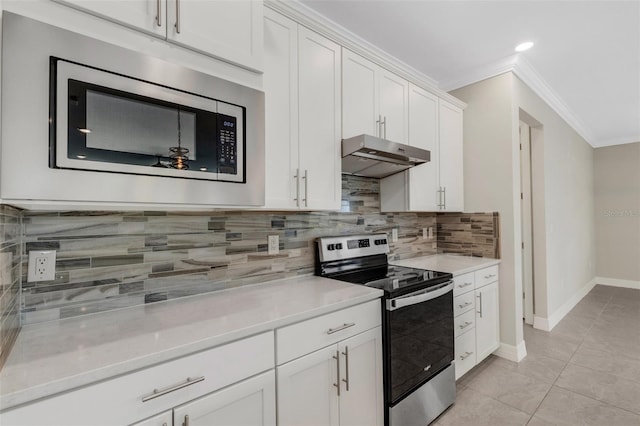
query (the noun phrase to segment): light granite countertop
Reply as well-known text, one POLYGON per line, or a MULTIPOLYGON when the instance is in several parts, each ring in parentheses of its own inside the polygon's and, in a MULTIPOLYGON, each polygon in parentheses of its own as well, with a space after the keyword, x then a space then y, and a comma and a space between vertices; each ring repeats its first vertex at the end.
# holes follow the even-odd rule
POLYGON ((22 329, 6 362, 0 373, 0 410, 129 372, 242 338, 381 297, 384 292, 372 288, 314 276, 305 276, 284 280, 226 290, 164 302, 28 326, 22 329))
POLYGON ((399 266, 410 267, 437 271, 451 273, 456 276, 498 264, 502 261, 499 259, 484 258, 447 254, 437 254, 428 256, 418 257, 402 260, 391 261, 390 263, 399 266))

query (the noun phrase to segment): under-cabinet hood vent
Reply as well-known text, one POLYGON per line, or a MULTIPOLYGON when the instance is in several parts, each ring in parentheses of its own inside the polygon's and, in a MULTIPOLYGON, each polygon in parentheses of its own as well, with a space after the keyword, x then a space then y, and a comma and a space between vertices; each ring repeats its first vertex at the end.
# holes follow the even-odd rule
POLYGON ((363 134, 361 135, 342 140, 342 172, 358 176, 382 178, 430 161, 430 151, 363 134))

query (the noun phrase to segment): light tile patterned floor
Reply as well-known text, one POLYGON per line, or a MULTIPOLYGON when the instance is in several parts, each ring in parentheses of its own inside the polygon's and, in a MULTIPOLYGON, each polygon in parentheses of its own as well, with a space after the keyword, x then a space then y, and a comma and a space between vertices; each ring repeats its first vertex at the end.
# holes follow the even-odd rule
POLYGON ((635 290, 598 285, 550 332, 544 332, 525 325, 524 334, 528 355, 522 362, 516 363, 492 356, 465 375, 457 382, 458 392, 456 403, 436 420, 435 426, 502 426, 519 425, 538 426, 557 425, 640 426, 640 290, 635 290))

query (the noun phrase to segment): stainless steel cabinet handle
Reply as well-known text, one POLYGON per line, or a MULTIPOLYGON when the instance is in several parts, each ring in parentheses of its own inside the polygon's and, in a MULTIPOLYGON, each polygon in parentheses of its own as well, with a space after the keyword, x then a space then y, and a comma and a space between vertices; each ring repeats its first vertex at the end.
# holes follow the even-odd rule
POLYGON ((336 350, 336 355, 332 358, 336 360, 337 372, 337 379, 336 383, 332 384, 337 388, 337 396, 340 396, 340 365, 339 356, 340 352, 336 350))
POLYGON ((161 0, 156 0, 157 12, 156 18, 156 22, 158 27, 162 27, 161 5, 161 0))
POLYGON ((381 129, 382 117, 380 114, 379 117, 377 121, 376 120, 377 128, 377 132, 376 136, 380 137, 382 136, 381 129))
POLYGON ((446 187, 443 187, 443 209, 447 210, 446 209, 446 187))
POLYGON ((476 297, 480 298, 479 299, 479 304, 478 302, 479 308, 479 309, 478 313, 482 319, 483 315, 482 308, 482 293, 479 293, 476 297))
POLYGON ((185 382, 165 388, 160 390, 156 389, 149 395, 142 398, 142 402, 146 402, 159 397, 178 390, 205 380, 204 375, 195 379, 187 378, 185 382))
POLYGON ((345 356, 345 379, 342 379, 343 383, 344 381, 346 385, 346 391, 349 391, 349 357, 348 346, 345 346, 345 351, 341 353, 345 356))
POLYGON ((304 180, 305 193, 305 197, 303 200, 305 204, 305 207, 308 207, 308 171, 306 168, 305 171, 303 178, 304 180))
POLYGON ((185 426, 189 426, 189 416, 187 415, 185 415, 185 417, 184 421, 182 425, 185 426))
POLYGON ((497 275, 493 274, 488 274, 490 275, 485 275, 484 277, 485 279, 489 279, 494 277, 497 275))
POLYGON ((180 0, 175 0, 176 6, 176 21, 175 23, 176 33, 180 34, 180 0))
POLYGON ((345 329, 348 328, 352 327, 356 325, 356 323, 344 323, 343 325, 335 328, 331 328, 325 333, 329 335, 345 329))
POLYGON ((295 173, 294 178, 296 181, 296 198, 294 198, 295 203, 296 201, 296 206, 299 207, 300 205, 300 176, 299 169, 296 169, 296 175, 295 173))
POLYGON ((466 352, 462 355, 460 357, 461 360, 464 360, 473 354, 473 352, 468 352, 468 351, 466 352))
POLYGON ((467 327, 472 324, 474 323, 466 321, 465 320, 465 324, 464 325, 460 325, 459 328, 462 329, 466 328, 467 327))
POLYGON ((459 283, 458 288, 462 288, 466 287, 470 285, 472 285, 474 284, 470 282, 466 282, 462 284, 460 284, 459 283))
POLYGON ((383 131, 382 136, 383 134, 382 138, 386 139, 386 115, 380 124, 383 126, 383 131))
POLYGON ((463 304, 459 304, 459 306, 458 304, 459 308, 464 308, 468 306, 472 305, 472 302, 467 302, 463 304))

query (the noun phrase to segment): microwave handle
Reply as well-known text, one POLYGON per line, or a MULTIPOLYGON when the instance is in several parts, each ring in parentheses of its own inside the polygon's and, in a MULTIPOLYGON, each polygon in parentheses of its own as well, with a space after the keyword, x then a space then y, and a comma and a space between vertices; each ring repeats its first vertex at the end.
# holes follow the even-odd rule
POLYGON ((405 296, 394 299, 387 300, 387 304, 386 308, 389 312, 400 308, 425 302, 439 297, 453 290, 453 281, 448 281, 445 285, 426 292, 420 292, 414 296, 405 296))

